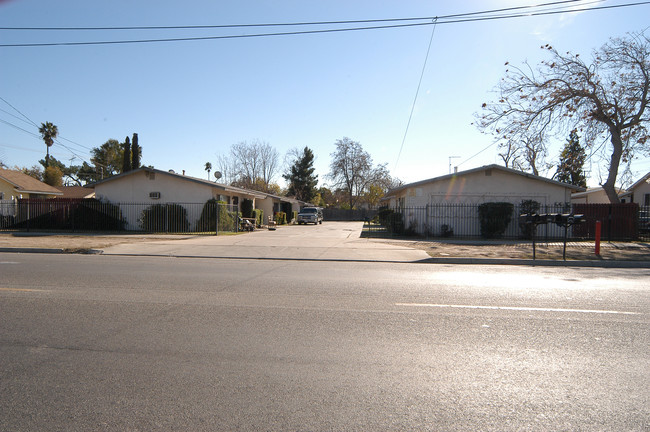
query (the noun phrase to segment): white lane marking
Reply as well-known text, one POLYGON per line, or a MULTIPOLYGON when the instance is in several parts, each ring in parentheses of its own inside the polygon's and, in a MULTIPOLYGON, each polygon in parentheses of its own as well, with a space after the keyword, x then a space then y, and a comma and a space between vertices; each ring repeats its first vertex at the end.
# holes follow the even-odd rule
POLYGON ((27 292, 47 292, 50 290, 35 289, 31 289, 11 288, 4 288, 0 287, 0 291, 8 291, 27 292))
POLYGON ((636 315, 641 315, 641 313, 636 312, 601 310, 571 309, 553 308, 518 307, 510 306, 491 306, 469 305, 432 304, 412 303, 395 303, 396 306, 417 307, 442 308, 474 309, 502 310, 523 311, 550 312, 579 313, 604 314, 636 315))

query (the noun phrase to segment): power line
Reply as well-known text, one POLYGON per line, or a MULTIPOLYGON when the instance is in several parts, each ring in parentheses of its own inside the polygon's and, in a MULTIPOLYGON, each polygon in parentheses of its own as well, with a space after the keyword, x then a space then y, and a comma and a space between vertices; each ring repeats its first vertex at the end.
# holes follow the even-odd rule
POLYGON ((419 80, 412 105, 405 131, 400 148, 394 168, 396 171, 408 132, 416 104, 420 90, 421 84, 423 79, 431 48, 435 32, 436 26, 434 23, 431 35, 426 54, 419 80))
POLYGON ((498 144, 498 141, 487 146, 475 154, 461 162, 456 166, 458 167, 462 165, 480 154, 497 144, 498 144))
MULTIPOLYGON (((582 0, 565 0, 535 5, 521 6, 466 13, 454 14, 432 17, 391 18, 385 19, 349 20, 302 22, 274 23, 240 24, 212 25, 142 26, 119 26, 97 27, 0 27, 0 30, 12 30, 19 31, 23 30, 36 31, 113 31, 136 30, 172 30, 205 29, 242 28, 269 27, 296 26, 333 25, 352 24, 362 24, 386 22, 423 21, 430 21, 436 19, 445 19, 462 17, 525 9, 538 8, 554 5, 580 2, 582 0)), ((590 3, 606 1, 604 0, 597 0, 590 3)))
MULTIPOLYGON (((1 100, 19 114, 30 124, 36 127, 38 127, 39 126, 35 123, 24 114, 11 104, 3 98, 1 96, 0 99, 1 100)), ((17 117, 10 114, 12 116, 17 118, 17 117)), ((2 110, 5 112, 7 111, 2 110)))
MULTIPOLYGON (((435 18, 425 17, 427 18, 414 18, 379 20, 350 21, 350 23, 357 23, 413 21, 417 20, 422 21, 413 23, 354 27, 283 32, 212 36, 122 40, 96 41, 28 43, 0 44, 0 48, 21 47, 83 46, 153 43, 218 40, 252 38, 283 36, 291 36, 373 30, 404 28, 433 25, 435 18)), ((650 0, 639 2, 622 4, 618 5, 577 8, 569 9, 565 7, 558 10, 505 14, 501 15, 481 16, 470 18, 461 18, 464 16, 493 13, 492 11, 477 12, 465 14, 450 15, 447 17, 462 17, 458 19, 438 19, 434 24, 451 24, 528 17, 611 9, 645 5, 650 4, 650 0)), ((279 26, 306 25, 310 23, 287 23, 283 24, 262 24, 238 25, 238 27, 245 26, 267 26, 274 25, 279 26)), ((537 6, 526 6, 531 8, 564 3, 572 3, 580 0, 569 0, 571 1, 549 3, 537 6)), ((44 30, 74 30, 74 28, 40 28, 44 30)), ((0 30, 17 30, 21 28, 10 28, 6 27, 0 30)), ((341 21, 331 23, 342 24, 347 22, 341 21)), ((311 23, 312 25, 327 24, 323 23, 311 23)), ((128 28, 111 28, 115 30, 128 28)), ((30 28, 22 28, 28 31, 30 28)), ((39 28, 31 28, 32 31, 39 28)), ((83 28, 75 28, 82 31, 83 28)))

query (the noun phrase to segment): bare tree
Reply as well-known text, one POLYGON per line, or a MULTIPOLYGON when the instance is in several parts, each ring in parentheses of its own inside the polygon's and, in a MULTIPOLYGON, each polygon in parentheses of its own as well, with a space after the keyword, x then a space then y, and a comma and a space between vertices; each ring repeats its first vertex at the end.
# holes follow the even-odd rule
POLYGON ((523 152, 523 158, 526 164, 523 168, 526 170, 530 170, 534 175, 539 176, 540 174, 539 170, 545 168, 545 162, 548 151, 548 149, 543 137, 536 135, 531 136, 527 136, 522 139, 520 145, 523 152))
POLYGON ((371 185, 377 186, 387 191, 393 184, 393 181, 390 176, 386 164, 380 165, 373 167, 373 163, 371 155, 364 151, 360 143, 345 137, 336 141, 336 151, 331 154, 332 160, 330 164, 330 172, 327 177, 334 182, 333 187, 342 189, 345 193, 350 208, 354 208, 358 201, 368 190, 371 185))
POLYGON ((499 155, 503 161, 506 168, 518 169, 522 169, 520 159, 521 157, 520 150, 517 144, 511 140, 507 140, 507 141, 500 143, 499 148, 503 150, 499 154, 499 155))
POLYGON ((279 171, 279 154, 276 149, 266 142, 257 143, 258 151, 260 156, 261 170, 261 175, 260 177, 267 188, 268 188, 279 171))
POLYGON ((233 144, 228 155, 219 156, 217 163, 217 168, 221 171, 225 183, 251 189, 261 190, 267 192, 271 190, 272 183, 279 171, 279 155, 276 149, 268 143, 257 140, 250 142, 243 141, 233 144))
POLYGON ((535 70, 526 62, 522 68, 510 66, 497 88, 500 97, 497 102, 483 104, 485 114, 479 117, 478 127, 484 131, 494 132, 501 139, 517 142, 532 134, 537 134, 543 137, 561 134, 565 136, 569 130, 577 129, 582 132, 588 146, 593 146, 601 136, 610 139, 607 151, 609 155, 608 177, 602 185, 611 202, 619 202, 615 187, 620 163, 629 164, 637 151, 648 154, 646 143, 648 136, 646 127, 649 121, 650 65, 650 39, 643 33, 633 33, 624 38, 614 38, 594 53, 590 64, 583 61, 579 54, 562 54, 550 45, 541 47, 551 55, 550 60, 542 61, 535 70))
POLYGON ((216 165, 216 170, 222 174, 220 182, 224 184, 231 184, 236 180, 234 164, 232 160, 229 155, 218 155, 216 165))

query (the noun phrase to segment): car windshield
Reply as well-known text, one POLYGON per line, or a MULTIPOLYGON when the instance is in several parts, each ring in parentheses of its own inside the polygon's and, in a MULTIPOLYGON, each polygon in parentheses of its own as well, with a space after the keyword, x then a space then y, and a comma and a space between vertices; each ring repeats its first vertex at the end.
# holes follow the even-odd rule
POLYGON ((317 211, 317 209, 315 208, 304 208, 302 212, 305 213, 316 213, 317 211))

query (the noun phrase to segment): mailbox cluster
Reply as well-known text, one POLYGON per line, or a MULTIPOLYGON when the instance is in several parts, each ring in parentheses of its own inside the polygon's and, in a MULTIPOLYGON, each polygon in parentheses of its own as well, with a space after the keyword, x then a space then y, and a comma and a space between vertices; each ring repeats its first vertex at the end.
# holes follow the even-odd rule
POLYGON ((565 227, 584 222, 584 215, 580 214, 562 214, 559 213, 555 214, 524 214, 520 215, 520 223, 539 225, 542 224, 555 223, 556 225, 565 227))
POLYGON ((564 240, 563 259, 566 260, 566 248, 568 231, 568 227, 580 223, 585 222, 584 215, 580 214, 564 214, 558 213, 556 214, 523 214, 519 216, 520 223, 532 225, 533 255, 533 260, 536 260, 535 235, 538 225, 552 223, 564 228, 564 240))

